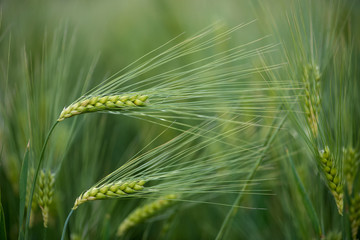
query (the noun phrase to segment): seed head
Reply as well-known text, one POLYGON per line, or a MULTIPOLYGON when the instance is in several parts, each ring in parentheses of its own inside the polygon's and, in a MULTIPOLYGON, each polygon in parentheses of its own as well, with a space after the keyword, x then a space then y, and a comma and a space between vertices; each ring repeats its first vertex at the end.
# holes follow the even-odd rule
POLYGON ((108 110, 117 111, 127 109, 127 108, 143 106, 145 105, 148 98, 148 95, 110 95, 108 96, 95 96, 72 104, 63 110, 60 115, 57 121, 61 121, 67 118, 84 113, 90 112, 94 112, 108 110))
POLYGON ((172 205, 172 204, 176 202, 172 200, 179 198, 178 197, 178 195, 174 194, 170 194, 163 197, 143 206, 136 209, 131 213, 128 216, 120 225, 118 229, 117 234, 118 236, 122 236, 127 230, 144 221, 150 218, 163 211, 172 205))
POLYGON ((358 161, 356 161, 358 156, 356 156, 355 150, 351 147, 347 147, 349 148, 343 148, 344 169, 344 173, 346 180, 348 188, 348 190, 350 194, 352 193, 352 189, 353 183, 355 178, 356 170, 358 167, 358 161))
POLYGON ((49 169, 46 173, 44 170, 41 170, 39 177, 39 179, 37 185, 37 191, 36 195, 37 201, 42 211, 43 220, 44 224, 44 226, 46 229, 48 225, 49 211, 49 207, 51 204, 53 200, 54 186, 55 180, 55 176, 49 169))
POLYGON ((325 176, 326 182, 335 199, 336 204, 340 215, 342 215, 343 209, 343 184, 340 178, 339 172, 337 168, 335 166, 332 155, 328 146, 326 146, 325 149, 320 151, 320 161, 322 170, 325 176))
POLYGON ((304 108, 305 113, 307 121, 312 132, 316 138, 318 134, 318 115, 319 113, 321 100, 320 95, 320 77, 321 77, 318 65, 306 65, 303 69, 303 81, 305 85, 304 108))
POLYGON ((79 205, 87 201, 99 200, 103 199, 120 197, 126 195, 132 194, 139 191, 143 190, 143 186, 146 182, 143 180, 135 180, 137 181, 125 182, 120 181, 115 183, 111 183, 97 187, 93 187, 88 190, 77 198, 73 207, 74 210, 78 208, 79 205))

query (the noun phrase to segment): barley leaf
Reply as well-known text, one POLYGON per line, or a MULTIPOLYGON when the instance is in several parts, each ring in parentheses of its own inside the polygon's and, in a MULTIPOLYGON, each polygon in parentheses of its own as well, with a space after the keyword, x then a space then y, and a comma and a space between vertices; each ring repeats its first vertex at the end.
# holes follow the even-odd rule
POLYGON ((0 192, 0 239, 7 239, 6 236, 5 220, 3 208, 1 202, 1 190, 0 192))
POLYGON ((315 210, 313 205, 311 202, 302 182, 295 168, 294 163, 291 156, 287 150, 286 149, 288 159, 290 164, 293 175, 295 179, 296 184, 299 191, 306 210, 313 225, 314 229, 319 237, 323 236, 322 235, 322 232, 318 217, 315 210))
POLYGON ((26 149, 26 150, 23 161, 20 176, 20 199, 19 218, 19 222, 20 226, 19 227, 20 231, 19 235, 19 239, 23 239, 24 235, 23 234, 23 229, 22 229, 24 214, 25 210, 26 192, 27 183, 28 171, 29 151, 29 144, 28 146, 26 149))
MULTIPOLYGON (((4 213, 1 201, 1 187, 0 189, 0 239, 7 239, 6 236, 5 220, 4 213)), ((2 155, 3 149, 3 148, 2 146, 0 153, 0 160, 2 155)))

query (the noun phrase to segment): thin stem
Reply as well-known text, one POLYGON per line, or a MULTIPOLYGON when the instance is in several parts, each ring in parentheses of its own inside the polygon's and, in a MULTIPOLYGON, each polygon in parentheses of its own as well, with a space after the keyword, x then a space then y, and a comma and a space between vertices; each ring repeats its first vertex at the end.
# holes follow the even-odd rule
POLYGON ((61 240, 64 240, 67 226, 70 218, 72 214, 74 211, 74 209, 72 209, 68 215, 68 216, 65 222, 62 233, 61 240))
POLYGON ((47 228, 44 227, 44 232, 43 239, 46 240, 47 238, 47 228))
POLYGON ((249 184, 252 180, 257 170, 261 164, 265 154, 281 128, 285 121, 287 117, 287 114, 282 120, 279 125, 275 131, 275 132, 270 135, 269 135, 267 140, 264 144, 264 149, 262 153, 259 157, 251 172, 250 172, 248 176, 245 184, 242 189, 238 195, 226 217, 220 229, 216 238, 216 240, 224 239, 226 233, 228 229, 228 226, 236 215, 238 208, 243 198, 243 193, 247 188, 249 184))
POLYGON ((53 125, 49 131, 42 148, 39 160, 35 173, 33 182, 31 187, 31 191, 29 201, 27 208, 27 215, 25 227, 25 239, 28 239, 29 224, 30 220, 31 209, 33 197, 34 192, 38 174, 43 158, 46 147, 49 139, 54 129, 58 123, 58 121, 56 121, 53 125))

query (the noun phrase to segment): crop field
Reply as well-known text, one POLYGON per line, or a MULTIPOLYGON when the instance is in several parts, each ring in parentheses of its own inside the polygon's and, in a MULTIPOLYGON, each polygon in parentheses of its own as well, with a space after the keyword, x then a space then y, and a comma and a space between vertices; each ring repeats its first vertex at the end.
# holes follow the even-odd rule
POLYGON ((360 2, 356 0, 236 0, 210 1, 120 0, 88 1, 3 0, 0 4, 0 239, 57 239, 66 240, 99 239, 161 239, 203 239, 226 240, 289 239, 360 240, 360 2))

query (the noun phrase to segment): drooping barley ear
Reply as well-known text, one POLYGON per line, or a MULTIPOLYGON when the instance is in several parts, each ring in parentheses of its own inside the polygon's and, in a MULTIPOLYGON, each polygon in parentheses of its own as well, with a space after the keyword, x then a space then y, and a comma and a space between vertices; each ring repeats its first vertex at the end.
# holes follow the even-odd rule
POLYGON ((36 195, 37 201, 42 211, 43 223, 45 228, 49 227, 48 226, 49 212, 49 207, 51 204, 53 200, 54 188, 55 178, 55 174, 51 173, 51 171, 49 170, 45 172, 44 170, 41 170, 38 181, 36 195))
POLYGON ((349 194, 353 193, 352 192, 353 184, 355 177, 356 171, 358 166, 358 162, 356 160, 356 156, 357 158, 355 151, 352 147, 347 147, 349 148, 343 148, 344 169, 344 173, 346 180, 348 188, 349 194))
POLYGON ((133 107, 144 106, 148 98, 148 95, 134 94, 123 94, 125 95, 120 95, 98 96, 90 97, 80 101, 72 104, 64 109, 61 113, 57 121, 61 121, 67 118, 84 113, 91 112, 95 112, 99 111, 110 110, 117 111, 133 107))
POLYGON ((320 73, 318 65, 308 65, 303 67, 303 81, 305 84, 305 93, 304 100, 305 104, 304 106, 307 122, 314 136, 317 137, 318 133, 318 117, 320 106, 321 101, 320 94, 320 73))
POLYGON ((174 194, 169 194, 148 204, 147 204, 136 209, 131 213, 127 216, 127 217, 120 225, 117 231, 117 236, 119 237, 126 233, 129 229, 160 213, 169 207, 174 203, 176 202, 173 200, 178 198, 178 195, 174 194))
POLYGON ((356 194, 351 200, 350 212, 349 216, 351 225, 352 233, 352 237, 354 240, 357 239, 357 234, 359 229, 360 223, 360 194, 356 194))
POLYGON ((98 187, 93 187, 88 190, 79 196, 76 200, 73 207, 73 210, 77 209, 79 205, 85 202, 89 201, 105 199, 110 198, 117 198, 126 195, 132 194, 136 192, 140 191, 144 189, 144 184, 147 183, 143 180, 136 180, 134 181, 126 182, 118 181, 120 182, 106 184, 98 187))
POLYGON ((335 166, 334 160, 328 146, 326 146, 324 150, 320 151, 321 165, 321 167, 325 176, 327 184, 333 195, 338 209, 339 214, 342 215, 343 209, 343 185, 341 177, 338 170, 335 166))

